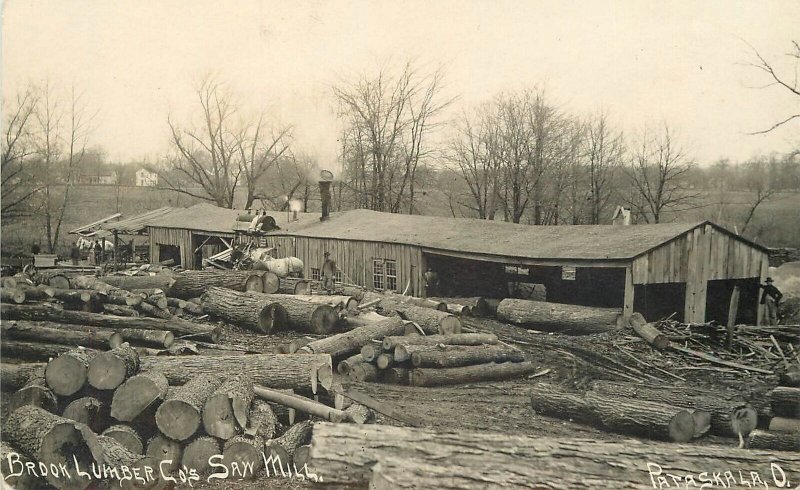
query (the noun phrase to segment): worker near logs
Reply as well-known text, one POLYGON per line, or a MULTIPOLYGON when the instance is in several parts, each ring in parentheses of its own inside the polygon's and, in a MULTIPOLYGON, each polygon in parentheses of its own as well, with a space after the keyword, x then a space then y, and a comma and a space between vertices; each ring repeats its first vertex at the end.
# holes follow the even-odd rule
POLYGON ((426 286, 426 295, 429 297, 433 296, 437 296, 438 286, 438 274, 429 267, 428 267, 424 275, 425 282, 426 286))
POLYGON ((74 242, 70 250, 70 256, 72 264, 73 265, 77 265, 79 264, 80 256, 80 250, 77 242, 74 242))
POLYGON ((778 305, 783 296, 779 289, 773 285, 773 279, 770 277, 766 277, 765 284, 761 284, 760 287, 764 290, 761 299, 761 305, 764 305, 766 316, 767 325, 777 325, 778 321, 778 305))
POLYGON ((321 272, 322 287, 330 294, 334 291, 335 283, 336 262, 330 258, 330 253, 326 251, 324 254, 324 260, 321 272))

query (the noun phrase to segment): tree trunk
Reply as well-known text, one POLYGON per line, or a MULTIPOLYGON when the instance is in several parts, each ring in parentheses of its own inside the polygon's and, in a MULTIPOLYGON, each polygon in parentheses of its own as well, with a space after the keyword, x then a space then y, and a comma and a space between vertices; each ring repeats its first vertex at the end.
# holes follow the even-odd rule
POLYGON ((37 476, 22 470, 27 464, 36 465, 32 460, 20 452, 20 450, 4 441, 0 441, 0 462, 6 465, 2 472, 4 476, 4 482, 10 488, 18 490, 38 490, 43 486, 43 482, 37 476), (11 461, 14 461, 13 466, 11 461))
POLYGON ((159 289, 168 294, 174 282, 174 274, 157 274, 155 275, 129 276, 101 276, 99 280, 111 286, 130 291, 136 289, 159 289))
POLYGON ((167 297, 163 289, 156 288, 147 288, 143 289, 134 289, 129 292, 142 295, 144 298, 144 302, 159 309, 166 309, 168 305, 167 297))
POLYGON ((159 330, 145 330, 124 328, 117 331, 125 341, 134 345, 139 345, 152 346, 160 348, 170 348, 174 343, 174 336, 172 332, 159 330))
POLYGON ((361 356, 364 362, 374 363, 379 355, 383 353, 381 342, 380 340, 375 340, 368 344, 364 345, 361 349, 361 356))
POLYGON ((212 287, 207 289, 201 298, 203 303, 202 307, 204 311, 225 321, 258 333, 269 334, 275 326, 285 322, 287 317, 286 312, 280 304, 268 298, 256 298, 252 295, 217 287, 212 287))
POLYGON ((367 362, 362 362, 353 366, 352 366, 348 372, 348 376, 360 382, 373 382, 377 381, 378 372, 376 366, 367 362))
POLYGON ((689 409, 706 411, 711 414, 711 430, 713 434, 728 437, 736 437, 739 430, 745 436, 756 427, 758 415, 755 409, 746 404, 738 393, 733 393, 675 385, 656 385, 638 384, 623 382, 597 381, 592 384, 593 391, 608 397, 618 397, 630 400, 639 400, 659 403, 689 409))
POLYGON ((257 477, 263 468, 264 462, 262 455, 264 448, 265 439, 260 438, 237 435, 225 441, 222 452, 223 457, 222 462, 227 468, 231 478, 238 479, 251 480, 257 477), (233 470, 234 465, 238 467, 238 471, 233 470))
POLYGON ((218 440, 209 436, 200 436, 184 447, 181 463, 182 466, 196 469, 199 475, 205 475, 211 472, 211 467, 208 459, 215 455, 221 454, 221 447, 218 440))
POLYGON ((589 425, 600 426, 600 420, 580 393, 576 393, 565 391, 558 387, 544 383, 539 383, 531 386, 531 404, 535 413, 551 417, 570 420, 589 425))
MULTIPOLYGON (((3 437, 25 454, 31 455, 35 460, 48 466, 53 463, 56 467, 62 465, 73 469, 76 460, 82 468, 88 468, 94 460, 91 449, 96 442, 96 436, 86 426, 58 416, 37 407, 25 406, 11 413, 5 422, 3 430, 3 437)), ((48 471, 47 482, 59 489, 83 489, 91 484, 92 480, 78 477, 73 470, 71 479, 48 471)))
POLYGON ((97 458, 103 465, 114 468, 119 476, 110 473, 103 481, 105 487, 118 487, 125 490, 140 488, 150 488, 155 484, 152 480, 144 482, 134 479, 127 480, 124 476, 123 467, 127 467, 132 475, 135 470, 144 480, 145 468, 149 467, 154 469, 158 467, 159 462, 141 454, 135 454, 130 451, 114 438, 101 435, 96 437, 95 447, 101 456, 97 458))
POLYGON ((695 423, 691 412, 679 407, 653 402, 633 400, 616 397, 605 397, 589 391, 584 398, 598 416, 606 428, 617 433, 675 442, 689 442, 695 434, 695 423))
POLYGON ((375 414, 372 410, 365 406, 357 403, 352 403, 345 411, 349 420, 357 424, 370 424, 375 423, 376 418, 375 414))
POLYGON ((410 384, 414 386, 437 386, 496 380, 503 380, 521 376, 534 372, 536 368, 531 362, 505 362, 498 364, 494 363, 452 368, 434 369, 413 369, 410 374, 410 384))
POLYGON ((43 377, 46 363, 24 363, 20 364, 0 363, 0 386, 4 392, 13 391, 17 391, 23 387, 34 377, 43 377))
POLYGON ((639 313, 635 313, 630 317, 629 322, 634 331, 650 345, 659 350, 662 350, 668 347, 670 342, 669 337, 660 332, 653 323, 647 323, 643 316, 639 313))
POLYGON ((153 318, 131 317, 122 317, 74 311, 60 311, 46 307, 22 305, 6 305, 0 313, 0 317, 5 320, 43 320, 71 324, 108 328, 116 330, 124 328, 171 331, 182 336, 189 336, 197 340, 209 340, 213 342, 218 342, 222 330, 217 326, 199 324, 177 319, 166 320, 153 318))
POLYGON ((19 284, 15 288, 25 293, 25 301, 45 301, 53 298, 54 289, 48 286, 33 286, 25 284, 19 284))
POLYGON ((307 279, 286 277, 287 278, 281 278, 279 288, 277 292, 281 294, 300 295, 306 295, 311 293, 311 283, 307 279))
POLYGON ((45 370, 45 377, 48 385, 56 395, 65 396, 69 396, 75 394, 86 385, 88 373, 88 369, 90 362, 98 352, 80 348, 63 353, 49 362, 45 370))
POLYGON ((162 374, 156 371, 145 371, 128 379, 114 391, 111 407, 111 416, 122 422, 131 422, 146 410, 152 409, 166 397, 168 386, 167 378, 162 374))
POLYGON ((108 304, 103 304, 103 312, 109 315, 121 316, 132 317, 136 317, 140 316, 139 312, 134 309, 130 307, 118 305, 108 304))
POLYGON ((38 322, 18 320, 3 322, 0 326, 0 331, 4 339, 39 341, 75 345, 103 349, 115 348, 123 342, 123 336, 113 330, 94 327, 84 327, 73 325, 66 325, 53 322, 38 322))
POLYGON ((112 390, 121 385, 124 381, 137 373, 139 369, 140 363, 139 357, 136 351, 126 342, 110 351, 98 353, 90 362, 88 372, 88 382, 93 387, 100 390, 112 390))
POLYGON ((287 343, 283 343, 278 346, 278 353, 287 354, 294 354, 304 346, 315 340, 313 338, 305 336, 300 338, 294 339, 287 343))
POLYGON ((505 347, 493 346, 459 346, 459 349, 442 349, 436 346, 434 350, 415 352, 411 353, 411 363, 413 367, 423 368, 427 367, 440 368, 447 368, 489 363, 514 362, 522 362, 525 358, 521 351, 505 347))
POLYGON ((115 298, 128 306, 135 306, 141 304, 143 300, 141 295, 131 293, 123 289, 108 285, 97 278, 92 276, 77 276, 71 280, 71 287, 77 289, 88 289, 98 291, 108 296, 108 301, 112 302, 116 302, 115 298))
POLYGON ((30 405, 42 408, 50 412, 54 412, 57 410, 58 402, 54 393, 47 387, 44 375, 44 369, 40 369, 31 373, 25 385, 20 388, 10 395, 7 406, 5 407, 6 413, 10 413, 22 406, 30 405))
POLYGON ((436 297, 434 298, 429 298, 435 301, 442 302, 448 305, 448 310, 453 309, 451 305, 469 307, 469 312, 472 316, 481 317, 491 316, 492 312, 487 303, 485 298, 479 297, 466 297, 446 298, 436 297))
MULTIPOLYGON (((365 311, 355 315, 348 315, 347 322, 350 327, 355 328, 365 326, 369 326, 385 320, 389 318, 393 318, 395 316, 387 316, 381 315, 373 311, 365 311)), ((370 302, 365 302, 360 305, 362 308, 370 302)))
POLYGON ((498 339, 496 335, 492 334, 476 333, 461 333, 463 334, 439 335, 432 335, 424 336, 420 335, 402 336, 395 336, 385 337, 383 341, 383 349, 386 351, 393 351, 398 344, 409 345, 437 345, 441 344, 448 345, 478 346, 481 345, 493 345, 498 343, 498 339))
POLYGON ((180 442, 172 440, 161 434, 157 434, 148 441, 146 451, 147 456, 159 462, 164 462, 164 468, 166 472, 171 473, 175 471, 179 468, 182 459, 183 447, 180 442), (169 464, 167 461, 171 461, 169 464))
POLYGON ((395 309, 403 319, 409 320, 420 326, 426 335, 441 334, 445 335, 461 333, 461 321, 455 316, 446 312, 415 306, 406 305, 400 306, 395 309))
POLYGON ((94 432, 98 434, 102 432, 110 425, 110 408, 99 399, 92 397, 82 397, 72 401, 66 406, 62 414, 64 418, 86 425, 94 432))
POLYGON ((255 437, 265 441, 273 438, 277 435, 281 425, 275 412, 271 404, 259 398, 256 392, 257 397, 254 401, 249 414, 249 425, 245 431, 245 435, 255 437))
POLYGON ((312 435, 313 425, 311 421, 303 421, 291 426, 283 435, 278 438, 267 441, 265 445, 268 458, 271 454, 276 457, 280 456, 280 461, 286 465, 291 465, 297 448, 310 443, 312 435))
POLYGON ((4 304, 10 303, 21 304, 26 301, 26 294, 23 290, 14 288, 4 288, 0 288, 0 301, 4 304))
POLYGON ((370 343, 375 339, 382 339, 387 336, 394 336, 402 334, 404 330, 404 322, 398 317, 389 317, 371 325, 359 327, 349 331, 311 342, 301 348, 298 352, 315 353, 320 354, 325 353, 330 354, 335 360, 359 352, 362 347, 370 343))
POLYGON ((0 344, 0 351, 3 357, 28 360, 33 361, 47 361, 57 357, 73 349, 73 347, 69 345, 32 342, 13 340, 3 340, 0 344))
POLYGON ((155 415, 155 421, 160 431, 170 438, 179 441, 187 440, 196 433, 202 422, 201 414, 206 401, 222 383, 223 379, 215 374, 201 374, 193 377, 185 384, 170 391, 165 400, 158 408, 155 415))
POLYGON ((769 395, 771 400, 772 413, 776 416, 794 418, 800 418, 800 388, 779 386, 772 390, 769 395))
POLYGON ((751 449, 760 449, 772 451, 800 451, 800 438, 797 433, 777 432, 766 431, 757 429, 749 433, 749 439, 747 447, 751 449))
POLYGON ((294 395, 290 395, 279 391, 257 385, 254 387, 255 395, 266 401, 279 404, 316 417, 332 422, 343 422, 347 419, 347 415, 343 412, 306 398, 294 395))
POLYGON ((464 431, 439 433, 430 429, 408 428, 377 424, 361 425, 319 423, 314 426, 313 442, 309 467, 327 484, 351 487, 366 486, 372 475, 373 465, 389 456, 420 462, 440 462, 444 468, 455 468, 452 478, 457 478, 461 467, 468 468, 467 478, 444 483, 416 486, 411 481, 411 488, 490 488, 497 478, 519 478, 510 483, 498 484, 496 488, 652 488, 649 470, 653 472, 652 481, 657 488, 657 474, 673 483, 667 475, 698 475, 702 472, 740 470, 746 475, 753 470, 764 479, 772 475, 773 462, 787 472, 787 478, 793 481, 797 479, 796 471, 788 469, 800 466, 800 454, 709 446, 677 445, 631 440, 615 442, 519 435, 487 431, 475 432, 464 431), (495 461, 500 467, 497 472, 489 471, 495 461))
MULTIPOLYGON (((130 426, 121 424, 117 425, 113 425, 102 432, 102 435, 108 437, 113 438, 129 451, 134 454, 140 455, 144 455, 144 446, 141 438, 134 428, 130 426)), ((153 458, 157 461, 161 462, 161 459, 153 458)))
POLYGON ((273 389, 286 388, 308 390, 315 382, 310 378, 318 376, 317 370, 324 365, 329 372, 332 362, 329 355, 305 355, 254 354, 250 355, 229 355, 166 357, 159 356, 143 358, 141 364, 142 371, 155 370, 162 372, 173 386, 187 383, 192 377, 202 374, 212 374, 220 377, 247 376, 255 383, 272 387, 273 389))
POLYGON ((514 299, 509 298, 501 301, 498 307, 497 314, 498 318, 505 322, 536 329, 575 335, 599 333, 612 331, 623 327, 623 318, 620 310, 612 308, 602 308, 514 299))
POLYGON ((52 298, 60 301, 66 304, 85 304, 93 302, 103 303, 107 296, 96 291, 83 289, 64 289, 54 288, 50 287, 47 291, 52 298))
POLYGON ((355 366, 361 363, 365 362, 360 353, 359 353, 342 360, 337 365, 337 372, 342 375, 347 375, 351 370, 355 366))
POLYGON ((391 367, 384 372, 383 379, 384 383, 399 385, 408 385, 410 382, 410 370, 406 368, 396 367, 391 367))
POLYGON ((280 304, 285 310, 287 314, 286 323, 275 325, 280 328, 287 327, 295 331, 320 335, 329 334, 333 331, 339 317, 336 309, 326 304, 320 304, 309 302, 298 298, 306 298, 303 296, 245 293, 253 301, 266 301, 280 304))
POLYGON ((201 302, 198 297, 198 305, 192 302, 187 300, 178 299, 178 298, 167 297, 168 306, 178 308, 193 315, 198 316, 202 316, 204 312, 200 304, 201 302))
POLYGON ((261 293, 265 290, 262 277, 265 271, 220 271, 185 271, 175 276, 175 281, 169 291, 169 295, 181 299, 188 299, 201 296, 210 287, 214 286, 242 292, 247 291, 261 293))
POLYGON ((280 288, 280 284, 283 279, 279 278, 279 276, 273 272, 269 271, 259 271, 262 281, 262 292, 268 294, 273 294, 278 293, 280 288))
POLYGON ((351 296, 339 295, 295 295, 294 299, 319 304, 326 304, 332 306, 338 310, 353 310, 357 308, 360 302, 355 298, 351 296))
POLYGON ((202 415, 203 426, 206 432, 210 435, 226 440, 244 431, 247 426, 249 408, 254 397, 253 382, 245 376, 230 378, 217 388, 208 398, 203 406, 202 415))
POLYGON ((790 432, 795 434, 800 439, 800 419, 780 417, 773 417, 770 421, 769 426, 769 430, 773 432, 790 432))
POLYGON ((54 273, 56 274, 50 274, 43 277, 43 284, 56 288, 61 289, 70 289, 72 286, 70 279, 66 275, 62 274, 54 273))
POLYGON ((376 367, 380 370, 385 370, 391 367, 394 363, 394 359, 393 354, 389 353, 381 353, 375 360, 376 367))
POLYGON ((140 314, 147 317, 164 319, 165 320, 171 320, 175 317, 166 309, 162 309, 151 304, 147 303, 142 303, 137 307, 140 314))

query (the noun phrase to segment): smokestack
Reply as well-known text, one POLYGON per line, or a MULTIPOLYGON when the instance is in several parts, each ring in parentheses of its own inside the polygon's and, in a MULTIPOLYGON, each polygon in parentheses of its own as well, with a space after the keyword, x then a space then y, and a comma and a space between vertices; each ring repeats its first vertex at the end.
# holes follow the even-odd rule
POLYGON ((333 176, 332 172, 325 170, 321 170, 320 173, 319 187, 321 200, 321 216, 320 221, 325 221, 329 218, 331 203, 331 195, 330 188, 333 180, 333 176))

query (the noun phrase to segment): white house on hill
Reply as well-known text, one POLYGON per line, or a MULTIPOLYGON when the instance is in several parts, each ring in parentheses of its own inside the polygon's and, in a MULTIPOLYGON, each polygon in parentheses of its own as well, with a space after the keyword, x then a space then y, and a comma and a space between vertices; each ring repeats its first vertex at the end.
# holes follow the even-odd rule
POLYGON ((136 171, 136 186, 158 186, 158 174, 154 172, 149 171, 143 168, 136 171))

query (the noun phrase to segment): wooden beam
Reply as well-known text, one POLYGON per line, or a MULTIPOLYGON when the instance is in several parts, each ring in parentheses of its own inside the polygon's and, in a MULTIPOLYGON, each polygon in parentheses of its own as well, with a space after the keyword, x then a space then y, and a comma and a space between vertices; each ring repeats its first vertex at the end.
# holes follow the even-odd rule
POLYGON ((567 259, 529 258, 505 256, 501 256, 478 253, 453 251, 423 247, 422 251, 428 254, 469 259, 479 261, 494 262, 509 265, 532 266, 564 266, 579 267, 583 268, 588 267, 620 268, 630 264, 631 260, 623 258, 617 259, 598 260, 590 259, 567 259))
POLYGON ((632 275, 632 265, 625 268, 625 287, 624 291, 623 314, 623 318, 626 322, 630 318, 634 311, 634 287, 632 275))
POLYGON ((698 230, 695 229, 690 232, 687 238, 688 242, 688 272, 685 289, 684 317, 683 321, 688 323, 695 321, 695 299, 697 284, 697 268, 698 230))
POLYGON ((738 312, 740 292, 740 285, 735 285, 731 294, 729 305, 728 315, 726 328, 727 332, 726 339, 726 348, 730 350, 738 312))
MULTIPOLYGON (((759 287, 756 297, 757 325, 762 325, 764 318, 764 307, 760 303, 763 292, 763 290, 759 287)), ((764 254, 762 257, 761 267, 759 280, 759 284, 763 284, 765 281, 768 274, 769 266, 769 259, 767 254, 764 254)))

